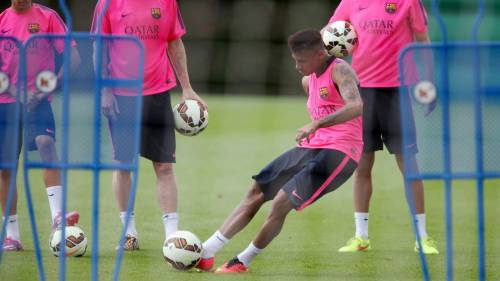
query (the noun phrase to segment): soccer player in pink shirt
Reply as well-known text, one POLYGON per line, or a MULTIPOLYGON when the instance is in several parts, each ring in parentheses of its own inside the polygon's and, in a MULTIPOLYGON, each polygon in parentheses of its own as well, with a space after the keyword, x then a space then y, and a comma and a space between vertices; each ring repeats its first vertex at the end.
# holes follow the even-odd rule
MULTIPOLYGON (((39 150, 42 161, 53 162, 58 160, 55 144, 55 125, 53 112, 50 104, 51 96, 37 89, 35 82, 37 74, 44 70, 55 71, 55 59, 54 50, 60 55, 64 50, 63 40, 53 42, 41 39, 25 47, 28 62, 27 69, 27 100, 23 102, 28 112, 28 124, 24 124, 26 128, 28 138, 27 142, 29 150, 39 150)), ((33 4, 31 0, 11 0, 11 7, 0 13, 0 31, 2 35, 15 37, 23 43, 33 34, 56 33, 66 33, 66 26, 62 20, 56 12, 44 6, 37 4, 33 4)), ((2 123, 7 124, 9 119, 14 121, 15 104, 18 85, 19 51, 10 41, 2 41, 0 51, 0 71, 8 75, 10 82, 10 88, 0 95, 0 108, 2 123)), ((60 171, 56 169, 45 169, 44 174, 44 182, 46 187, 52 218, 52 226, 54 230, 61 222, 61 207, 62 191, 60 179, 60 171)), ((16 192, 8 220, 6 237, 3 247, 5 251, 17 251, 22 249, 17 218, 17 192, 16 192)), ((12 179, 10 171, 3 170, 1 174, 1 200, 3 212, 5 213, 9 184, 12 179)), ((3 160, 8 152, 5 140, 13 138, 6 130, 0 130, 0 137, 2 144, 0 155, 3 160)), ((72 70, 76 69, 81 61, 75 46, 73 46, 71 56, 71 66, 72 70)), ((79 216, 78 212, 71 212, 66 215, 67 225, 73 225, 78 222, 79 216)), ((62 67, 58 74, 57 78, 62 77, 62 67)), ((18 156, 22 144, 18 144, 18 156)), ((16 145, 10 145, 11 149, 16 145)))
MULTIPOLYGON (((181 38, 186 31, 176 0, 110 0, 108 9, 104 13, 100 29, 103 34, 136 36, 143 44, 145 49, 145 56, 141 134, 141 156, 152 161, 157 179, 156 187, 159 204, 163 214, 165 237, 176 231, 178 226, 177 203, 177 189, 173 169, 175 161, 175 135, 170 90, 176 86, 176 75, 182 88, 182 99, 190 99, 199 100, 206 108, 206 104, 192 89, 188 75, 185 49, 181 38)), ((112 141, 115 153, 114 157, 116 161, 125 162, 132 160, 134 155, 130 155, 132 141, 126 133, 120 133, 119 128, 127 126, 127 107, 133 106, 134 97, 127 97, 125 91, 115 90, 113 91, 104 91, 102 104, 103 112, 109 119, 112 141)), ((131 175, 129 171, 119 170, 114 172, 113 187, 120 211, 120 219, 125 223, 127 204, 130 192, 131 175)), ((109 49, 109 63, 107 69, 111 77, 126 78, 125 67, 133 58, 124 53, 118 44, 111 43, 109 49)), ((134 214, 133 212, 126 233, 125 250, 138 250, 139 246, 134 214)), ((98 33, 97 21, 106 1, 100 0, 95 7, 92 31, 98 33)))
MULTIPOLYGON (((399 169, 403 172, 402 143, 402 134, 400 120, 400 109, 399 92, 400 82, 398 72, 398 55, 401 49, 411 42, 429 42, 427 13, 421 0, 342 0, 331 18, 330 22, 342 20, 352 23, 358 35, 358 43, 352 58, 352 66, 358 75, 364 104, 363 115, 363 136, 364 146, 363 153, 354 177, 354 199, 356 234, 347 243, 347 245, 339 249, 340 252, 353 252, 371 250, 368 234, 369 205, 372 192, 372 184, 371 173, 375 160, 375 151, 382 150, 384 143, 390 153, 395 155, 399 169)), ((423 183, 420 179, 412 182, 413 196, 415 202, 417 227, 425 254, 438 254, 436 243, 426 232, 423 183)), ((408 147, 413 153, 417 153, 416 139, 412 139, 413 143, 408 147)), ((410 162, 417 168, 417 160, 413 157, 410 162)), ((415 131, 414 124, 410 129, 415 131)))
POLYGON ((297 70, 303 75, 302 86, 308 97, 307 104, 311 122, 299 129, 296 135, 297 146, 279 156, 257 174, 253 176, 254 181, 243 200, 222 225, 203 245, 204 250, 198 268, 207 271, 213 267, 215 254, 235 235, 247 225, 265 202, 272 200, 271 210, 264 224, 246 249, 217 269, 215 273, 233 273, 246 272, 251 262, 279 233, 289 212, 293 209, 299 211, 307 207, 326 194, 338 188, 353 174, 362 152, 362 101, 357 87, 358 81, 352 68, 344 61, 328 55, 318 30, 302 30, 290 36, 288 42, 297 70))

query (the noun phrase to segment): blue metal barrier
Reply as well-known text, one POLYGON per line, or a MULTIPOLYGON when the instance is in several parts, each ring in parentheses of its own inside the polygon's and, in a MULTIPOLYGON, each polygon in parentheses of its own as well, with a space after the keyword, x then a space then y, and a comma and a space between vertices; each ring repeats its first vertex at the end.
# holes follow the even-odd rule
MULTIPOLYGON (((478 280, 486 280, 484 205, 484 183, 486 179, 500 178, 500 167, 485 168, 484 159, 486 144, 490 149, 496 145, 485 137, 484 120, 498 117, 492 111, 485 112, 485 106, 493 107, 500 106, 498 101, 500 96, 499 85, 486 85, 484 60, 486 56, 495 63, 500 63, 500 42, 479 42, 478 33, 485 9, 483 0, 478 0, 478 11, 472 30, 472 42, 449 42, 445 23, 439 11, 439 1, 432 0, 432 10, 441 31, 442 41, 429 44, 413 44, 405 48, 399 55, 399 66, 401 81, 401 112, 402 124, 415 120, 417 124, 417 134, 421 140, 434 139, 440 146, 426 147, 418 153, 421 157, 431 159, 440 164, 428 166, 422 165, 424 171, 409 168, 412 155, 410 149, 404 149, 405 179, 405 186, 408 204, 412 218, 414 231, 418 242, 420 238, 414 218, 415 212, 415 204, 411 188, 412 180, 443 180, 445 195, 446 249, 446 280, 454 280, 453 244, 452 181, 460 179, 475 179, 477 192, 478 256, 478 280), (473 128, 464 128, 474 134, 474 147, 469 147, 475 154, 474 165, 470 164, 472 159, 466 159, 469 163, 461 164, 464 160, 459 157, 456 150, 458 136, 466 133, 458 132, 453 120, 459 107, 471 107, 473 124, 473 128), (412 86, 423 80, 429 80, 437 87, 437 105, 432 121, 427 117, 412 114, 412 109, 419 104, 412 91, 412 86), (413 64, 436 65, 437 72, 431 77, 417 71, 418 79, 414 81, 415 77, 409 77, 408 70, 413 64), (432 59, 428 61, 418 61, 413 57, 426 52, 432 54, 432 59), (430 156, 437 149, 441 150, 439 154, 430 156), (464 72, 462 77, 456 73, 460 70, 464 72), (463 61, 456 60, 460 55, 464 57, 463 61), (459 79, 464 77, 472 79, 459 79)), ((424 254, 420 251, 420 259, 424 280, 430 280, 428 265, 424 254)), ((407 144, 411 144, 412 129, 403 125, 403 143, 405 148, 407 144)), ((500 143, 496 147, 500 150, 500 143)))

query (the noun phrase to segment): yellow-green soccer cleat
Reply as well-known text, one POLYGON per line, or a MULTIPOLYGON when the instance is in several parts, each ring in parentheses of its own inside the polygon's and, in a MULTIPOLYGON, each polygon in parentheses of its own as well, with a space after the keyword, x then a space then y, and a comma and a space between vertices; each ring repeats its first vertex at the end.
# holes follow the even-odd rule
MULTIPOLYGON (((421 240, 422 248, 424 254, 439 254, 439 252, 437 249, 437 242, 433 239, 431 237, 427 236, 421 240)), ((419 242, 415 242, 415 246, 414 250, 418 253, 419 252, 418 243, 419 242)))
POLYGON ((361 237, 354 237, 350 239, 349 239, 346 245, 338 250, 340 252, 356 252, 367 251, 371 250, 370 242, 368 239, 364 239, 361 237))

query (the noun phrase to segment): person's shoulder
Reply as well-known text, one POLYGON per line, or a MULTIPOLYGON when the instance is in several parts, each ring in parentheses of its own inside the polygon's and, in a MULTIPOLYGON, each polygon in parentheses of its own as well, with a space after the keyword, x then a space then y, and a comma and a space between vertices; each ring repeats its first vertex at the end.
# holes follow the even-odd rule
POLYGON ((48 17, 52 17, 54 16, 59 17, 59 14, 54 10, 53 9, 38 3, 33 3, 32 8, 32 10, 33 12, 42 14, 48 18, 48 17))
POLYGON ((356 73, 350 64, 346 61, 342 59, 338 58, 336 58, 332 64, 334 65, 332 69, 332 79, 336 80, 337 79, 343 79, 347 77, 353 78, 355 79, 357 84, 359 84, 359 80, 356 73))
POLYGON ((9 14, 11 13, 12 8, 8 7, 10 8, 8 8, 4 10, 0 13, 0 24, 4 18, 9 14))
POLYGON ((1 12, 0 15, 1 16, 5 15, 12 12, 12 8, 10 7, 6 9, 1 12))

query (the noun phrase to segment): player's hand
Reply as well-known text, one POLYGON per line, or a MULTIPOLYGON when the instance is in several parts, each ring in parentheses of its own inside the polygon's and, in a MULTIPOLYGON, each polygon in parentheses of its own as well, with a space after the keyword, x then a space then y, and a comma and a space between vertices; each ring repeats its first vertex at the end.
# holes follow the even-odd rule
POLYGON ((182 93, 182 101, 189 99, 196 100, 201 103, 202 107, 206 110, 208 110, 208 107, 204 100, 199 97, 193 89, 184 89, 182 93))
POLYGON ((437 98, 432 101, 432 102, 427 105, 426 106, 424 116, 427 117, 433 112, 437 105, 437 98))
POLYGON ((12 83, 11 83, 8 91, 11 96, 15 98, 16 96, 17 98, 17 87, 12 83))
POLYGON ((28 113, 29 112, 36 108, 40 103, 45 96, 45 95, 41 93, 37 93, 29 91, 27 94, 27 101, 25 104, 27 108, 28 113))
POLYGON ((120 113, 118 105, 116 98, 112 92, 107 90, 103 90, 103 93, 101 101, 101 107, 103 115, 105 116, 112 121, 116 121, 117 117, 117 113, 118 115, 120 113))
POLYGON ((302 142, 305 138, 308 143, 310 139, 310 135, 314 133, 318 128, 318 126, 316 122, 312 122, 308 124, 297 130, 296 138, 295 139, 298 144, 302 143, 302 142))

